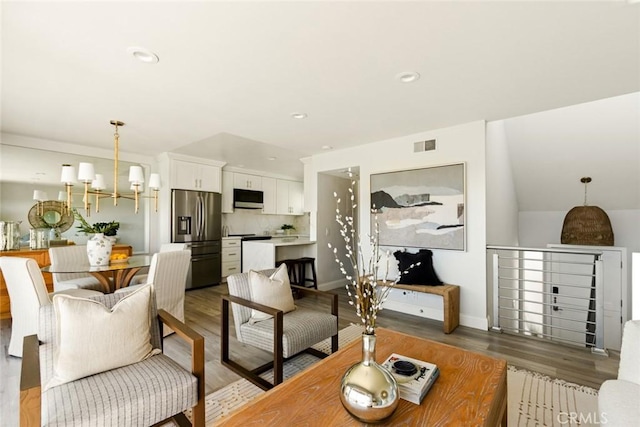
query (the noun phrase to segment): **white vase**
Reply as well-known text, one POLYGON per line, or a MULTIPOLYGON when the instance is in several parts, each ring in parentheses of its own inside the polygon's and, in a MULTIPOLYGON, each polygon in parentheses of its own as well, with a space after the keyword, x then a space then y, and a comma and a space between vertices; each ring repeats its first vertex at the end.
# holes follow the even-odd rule
POLYGON ((91 266, 105 266, 109 265, 110 257, 112 250, 112 245, 111 240, 106 237, 103 233, 96 233, 92 238, 87 241, 87 253, 89 260, 91 266))

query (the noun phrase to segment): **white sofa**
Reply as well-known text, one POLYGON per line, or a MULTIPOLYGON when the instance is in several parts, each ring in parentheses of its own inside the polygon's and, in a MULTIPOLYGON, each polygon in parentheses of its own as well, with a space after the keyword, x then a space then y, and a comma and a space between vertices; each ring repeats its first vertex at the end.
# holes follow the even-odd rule
POLYGON ((633 320, 625 322, 622 341, 618 379, 605 381, 600 388, 598 398, 599 414, 603 422, 608 426, 638 426, 640 422, 640 320, 633 320))

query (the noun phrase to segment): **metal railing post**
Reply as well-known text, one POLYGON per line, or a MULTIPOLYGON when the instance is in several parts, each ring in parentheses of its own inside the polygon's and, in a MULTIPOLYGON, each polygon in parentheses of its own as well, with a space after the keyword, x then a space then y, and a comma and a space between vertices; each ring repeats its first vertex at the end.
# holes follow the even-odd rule
POLYGON ((494 331, 502 331, 500 326, 499 313, 499 254, 495 252, 492 257, 492 270, 493 304, 493 325, 491 329, 494 331))
POLYGON ((595 265, 595 293, 596 291, 595 302, 596 314, 595 318, 596 322, 595 335, 595 347, 592 347, 592 352, 594 353, 607 355, 607 351, 604 344, 604 287, 603 266, 603 262, 598 256, 594 263, 595 265))

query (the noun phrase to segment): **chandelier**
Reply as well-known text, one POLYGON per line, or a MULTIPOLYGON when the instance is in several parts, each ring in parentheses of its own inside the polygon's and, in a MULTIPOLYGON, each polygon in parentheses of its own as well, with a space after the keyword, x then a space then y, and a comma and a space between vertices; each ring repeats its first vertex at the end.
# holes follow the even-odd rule
POLYGON ((61 182, 65 184, 66 196, 66 208, 68 213, 71 209, 72 203, 72 188, 78 181, 84 185, 84 208, 88 217, 90 213, 90 197, 95 195, 95 210, 99 213, 99 203, 101 198, 113 198, 113 205, 117 207, 119 198, 134 200, 135 204, 135 213, 139 212, 139 200, 146 197, 153 198, 156 213, 158 208, 158 192, 160 188, 160 176, 156 173, 150 173, 148 188, 153 191, 153 196, 145 196, 141 194, 144 190, 144 172, 141 166, 131 166, 129 172, 130 193, 118 192, 118 185, 119 140, 118 127, 124 126, 123 122, 111 119, 110 124, 115 127, 114 138, 114 145, 113 192, 107 192, 103 174, 96 174, 92 163, 80 162, 78 168, 77 180, 74 166, 67 164, 62 164, 61 182))

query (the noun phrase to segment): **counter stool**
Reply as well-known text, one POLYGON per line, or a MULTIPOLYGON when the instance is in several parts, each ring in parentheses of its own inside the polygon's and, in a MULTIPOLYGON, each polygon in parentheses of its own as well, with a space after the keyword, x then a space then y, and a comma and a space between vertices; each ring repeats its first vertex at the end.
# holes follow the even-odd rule
POLYGON ((315 266, 315 258, 309 257, 301 257, 293 260, 295 265, 298 267, 298 286, 313 288, 317 290, 317 278, 315 266), (307 277, 307 266, 311 266, 311 277, 307 277), (307 286, 307 282, 311 282, 311 285, 307 286))
POLYGON ((276 262, 276 267, 280 267, 279 266, 284 263, 286 265, 290 282, 293 285, 299 285, 297 271, 298 273, 298 266, 295 259, 286 259, 284 260, 280 260, 276 262))

